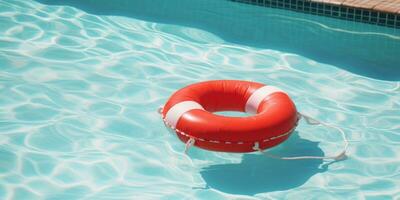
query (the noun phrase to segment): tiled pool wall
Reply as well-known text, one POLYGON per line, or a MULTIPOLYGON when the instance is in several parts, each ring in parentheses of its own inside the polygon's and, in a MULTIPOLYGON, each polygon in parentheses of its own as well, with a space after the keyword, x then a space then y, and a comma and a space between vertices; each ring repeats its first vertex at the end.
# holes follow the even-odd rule
POLYGON ((232 0, 230 1, 251 4, 261 6, 274 8, 285 9, 316 15, 327 16, 346 20, 355 21, 389 27, 396 28, 400 28, 400 14, 397 14, 384 12, 366 9, 349 7, 348 6, 338 5, 320 2, 315 2, 308 0, 232 0))

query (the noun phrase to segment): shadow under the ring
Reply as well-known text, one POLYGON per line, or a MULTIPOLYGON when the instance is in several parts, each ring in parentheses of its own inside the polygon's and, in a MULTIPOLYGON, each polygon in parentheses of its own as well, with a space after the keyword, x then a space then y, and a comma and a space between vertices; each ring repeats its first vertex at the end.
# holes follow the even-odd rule
MULTIPOLYGON (((207 186, 223 192, 232 194, 251 195, 268 192, 288 190, 302 185, 315 174, 326 171, 328 165, 322 165, 324 161, 315 159, 301 160, 284 160, 269 158, 260 154, 245 154, 241 163, 233 164, 222 164, 209 166, 201 170, 201 175, 207 184, 207 186)), ((287 156, 294 156, 307 155, 324 156, 323 152, 318 146, 318 142, 314 142, 300 138, 295 131, 290 138, 285 143, 271 151, 271 153, 287 156)))

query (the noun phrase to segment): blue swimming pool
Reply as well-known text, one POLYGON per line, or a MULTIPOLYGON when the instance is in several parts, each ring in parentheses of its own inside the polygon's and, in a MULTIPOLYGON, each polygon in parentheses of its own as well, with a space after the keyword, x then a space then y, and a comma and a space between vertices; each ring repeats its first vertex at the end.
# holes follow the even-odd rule
MULTIPOLYGON (((400 56, 400 31, 395 29, 231 2, 222 0, 119 1, 69 0, 61 1, 0 0, 0 199, 295 199, 299 198, 344 199, 400 199, 400 56), (190 149, 189 155, 183 154, 184 146, 175 136, 166 130, 156 110, 175 90, 192 83, 214 79, 237 79, 255 81, 280 87, 290 94, 299 111, 322 121, 342 127, 350 141, 349 159, 338 162, 324 162, 317 160, 285 161, 267 158, 259 154, 233 154, 209 152, 195 148, 190 149)), ((310 126, 302 122, 289 140, 270 151, 279 155, 324 155, 339 152, 343 145, 339 134, 334 130, 310 126)))

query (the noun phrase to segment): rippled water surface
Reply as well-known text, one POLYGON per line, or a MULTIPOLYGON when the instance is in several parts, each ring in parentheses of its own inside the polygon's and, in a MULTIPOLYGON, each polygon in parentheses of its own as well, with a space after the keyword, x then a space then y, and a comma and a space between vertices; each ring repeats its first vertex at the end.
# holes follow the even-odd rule
MULTIPOLYGON (((230 43, 207 31, 190 27, 144 21, 133 18, 95 15, 67 6, 49 6, 32 1, 2 0, 0 7, 0 199, 234 199, 295 199, 301 198, 342 199, 399 199, 400 195, 400 82, 373 79, 351 73, 339 67, 322 63, 300 55, 272 49, 264 49, 230 43), (192 148, 188 155, 183 154, 184 146, 175 136, 167 131, 156 111, 174 91, 188 84, 211 79, 241 79, 262 82, 280 87, 290 94, 300 111, 316 118, 343 127, 350 141, 349 158, 345 161, 329 163, 315 160, 297 161, 283 161, 266 158, 258 154, 235 154, 215 153, 192 148)), ((301 123, 294 135, 288 141, 271 151, 281 155, 323 155, 338 152, 342 146, 340 135, 334 131, 301 123)), ((397 35, 384 34, 395 39, 397 35)))

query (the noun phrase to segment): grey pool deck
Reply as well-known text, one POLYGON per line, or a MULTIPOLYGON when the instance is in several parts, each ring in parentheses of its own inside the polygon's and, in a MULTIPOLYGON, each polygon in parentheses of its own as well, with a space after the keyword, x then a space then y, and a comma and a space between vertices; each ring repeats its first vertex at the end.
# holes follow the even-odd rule
POLYGON ((244 3, 267 7, 291 10, 316 15, 321 15, 335 18, 366 23, 395 28, 400 28, 400 0, 231 0, 231 1, 244 3))

